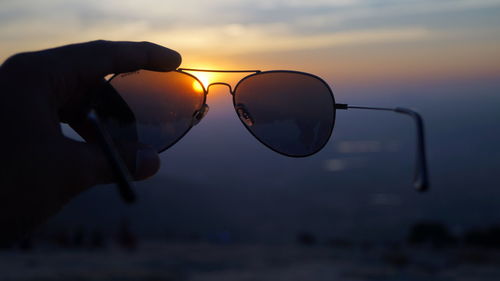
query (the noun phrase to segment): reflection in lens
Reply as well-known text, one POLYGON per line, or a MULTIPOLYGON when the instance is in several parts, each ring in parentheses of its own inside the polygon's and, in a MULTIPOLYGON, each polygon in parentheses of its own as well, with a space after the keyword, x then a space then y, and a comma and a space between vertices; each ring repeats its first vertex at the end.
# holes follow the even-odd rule
POLYGON ((234 97, 234 104, 238 115, 250 132, 268 147, 280 153, 290 156, 306 156, 317 152, 326 144, 331 134, 335 118, 334 99, 330 89, 324 81, 312 75, 298 72, 280 71, 269 71, 250 76, 242 80, 236 87, 234 97))
MULTIPOLYGON (((159 151, 162 151, 172 145, 186 133, 191 127, 193 123, 193 115, 203 106, 205 99, 204 89, 200 82, 190 75, 176 71, 168 72, 156 72, 144 70, 117 75, 109 82, 120 95, 132 111, 135 117, 135 124, 139 141, 144 144, 150 145, 159 151)), ((110 120, 107 125, 114 123, 110 120)))

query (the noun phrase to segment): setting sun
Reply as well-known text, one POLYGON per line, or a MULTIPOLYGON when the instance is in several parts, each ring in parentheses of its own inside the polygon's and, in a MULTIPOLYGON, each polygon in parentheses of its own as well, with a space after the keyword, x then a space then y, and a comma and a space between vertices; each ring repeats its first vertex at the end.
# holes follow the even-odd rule
POLYGON ((195 73, 195 75, 205 88, 207 88, 208 87, 210 83, 215 82, 211 80, 212 73, 200 72, 195 73))
POLYGON ((204 92, 205 89, 208 90, 208 86, 212 83, 217 82, 219 82, 217 78, 217 73, 206 72, 196 71, 185 71, 190 73, 196 77, 199 81, 194 81, 192 87, 193 85, 193 89, 197 92, 204 92))
POLYGON ((201 83, 197 81, 193 81, 192 85, 193 89, 197 92, 203 93, 204 91, 204 87, 200 84, 201 83))

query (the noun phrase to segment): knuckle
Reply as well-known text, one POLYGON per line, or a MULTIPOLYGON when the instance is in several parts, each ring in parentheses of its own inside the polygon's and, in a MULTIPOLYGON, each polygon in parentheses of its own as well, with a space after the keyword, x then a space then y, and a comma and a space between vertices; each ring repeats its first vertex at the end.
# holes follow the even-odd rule
POLYGON ((87 50, 101 50, 108 51, 113 48, 113 42, 111 41, 100 39, 98 40, 96 40, 88 42, 83 44, 86 48, 87 46, 87 50))
POLYGON ((107 45, 112 42, 107 40, 102 39, 98 39, 98 40, 91 41, 89 42, 90 44, 101 45, 107 45))
POLYGON ((50 70, 54 68, 56 61, 54 61, 50 52, 46 51, 38 51, 34 52, 30 52, 20 53, 13 55, 6 60, 0 67, 2 70, 12 74, 19 75, 29 75, 37 73, 37 76, 31 77, 40 77, 40 74, 48 74, 50 70))
POLYGON ((139 44, 139 46, 144 48, 148 48, 152 46, 153 44, 151 42, 145 41, 141 41, 137 43, 139 44))
POLYGON ((32 54, 34 53, 19 53, 14 55, 13 55, 6 60, 2 65, 2 68, 9 70, 20 71, 26 71, 32 67, 36 60, 36 57, 32 54))

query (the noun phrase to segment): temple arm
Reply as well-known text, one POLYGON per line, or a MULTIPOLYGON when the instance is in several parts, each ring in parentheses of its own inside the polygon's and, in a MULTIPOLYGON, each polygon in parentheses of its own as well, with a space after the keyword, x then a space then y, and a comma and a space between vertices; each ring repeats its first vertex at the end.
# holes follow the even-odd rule
POLYGON ((100 119, 95 110, 91 110, 88 114, 87 117, 90 122, 94 128, 98 138, 97 138, 104 153, 105 153, 114 174, 119 193, 122 199, 127 203, 134 203, 136 200, 136 196, 132 188, 132 178, 128 170, 119 154, 114 145, 111 137, 107 131, 104 128, 100 119))
POLYGON ((429 190, 429 182, 427 168, 427 164, 425 147, 424 132, 424 126, 422 117, 416 112, 412 110, 405 108, 398 107, 394 108, 367 107, 361 106, 352 106, 345 104, 336 104, 334 108, 343 110, 352 109, 366 109, 371 110, 390 111, 411 116, 415 122, 417 133, 417 143, 416 160, 416 164, 414 178, 414 185, 417 190, 422 192, 429 190))

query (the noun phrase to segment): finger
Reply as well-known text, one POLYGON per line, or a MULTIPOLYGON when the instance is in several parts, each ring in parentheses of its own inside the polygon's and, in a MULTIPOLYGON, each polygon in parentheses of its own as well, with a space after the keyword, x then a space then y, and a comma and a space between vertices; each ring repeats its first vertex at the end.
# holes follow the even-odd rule
POLYGON ((128 72, 143 69, 157 71, 170 71, 176 69, 180 64, 182 59, 179 53, 168 48, 149 42, 108 41, 100 40, 84 43, 74 44, 47 50, 50 54, 56 54, 59 59, 70 61, 76 66, 78 71, 87 75, 103 77, 108 74, 128 72))
MULTIPOLYGON (((68 139, 66 149, 70 158, 67 160, 73 162, 74 171, 70 174, 74 174, 75 179, 79 179, 86 183, 87 187, 99 184, 104 184, 116 182, 115 175, 110 164, 109 160, 103 150, 98 144, 84 143, 68 139)), ((129 171, 135 171, 132 176, 136 180, 142 180, 151 177, 159 170, 160 162, 158 155, 155 150, 148 146, 140 144, 126 144, 117 147, 122 158, 129 171)))

